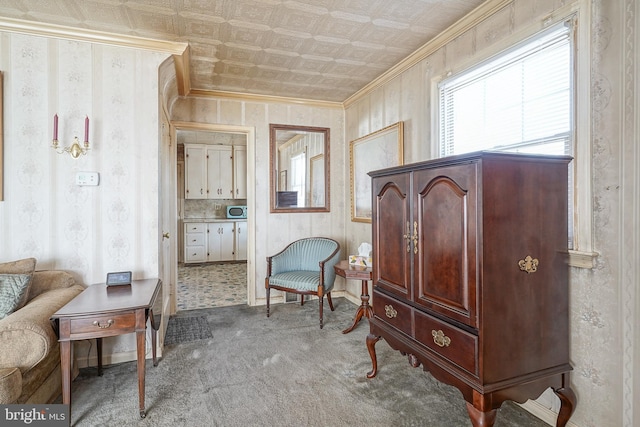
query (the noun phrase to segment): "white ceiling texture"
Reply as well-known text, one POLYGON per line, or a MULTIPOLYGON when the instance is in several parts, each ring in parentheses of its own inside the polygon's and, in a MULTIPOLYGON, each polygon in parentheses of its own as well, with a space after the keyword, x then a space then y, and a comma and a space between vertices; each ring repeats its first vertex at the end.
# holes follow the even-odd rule
POLYGON ((188 82, 191 90, 220 91, 334 102, 342 102, 390 69, 481 4, 485 0, 0 0, 0 18, 58 25, 66 27, 189 44, 188 82))

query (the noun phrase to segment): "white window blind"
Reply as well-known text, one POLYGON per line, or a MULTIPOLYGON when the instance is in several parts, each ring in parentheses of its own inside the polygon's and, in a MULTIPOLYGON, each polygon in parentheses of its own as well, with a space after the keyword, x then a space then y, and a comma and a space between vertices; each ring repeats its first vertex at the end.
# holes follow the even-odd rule
POLYGON ((563 24, 545 32, 537 37, 469 70, 442 81, 439 86, 440 96, 440 152, 441 156, 490 149, 553 154, 572 154, 572 61, 571 32, 567 25, 563 24))
MULTIPOLYGON (((468 70, 442 81, 439 86, 440 111, 440 133, 439 150, 441 156, 492 149, 540 154, 573 155, 574 122, 573 77, 573 40, 571 22, 565 22, 551 28, 499 55, 468 70)), ((572 161, 569 172, 569 247, 572 248, 574 232, 573 225, 574 199, 572 161)))

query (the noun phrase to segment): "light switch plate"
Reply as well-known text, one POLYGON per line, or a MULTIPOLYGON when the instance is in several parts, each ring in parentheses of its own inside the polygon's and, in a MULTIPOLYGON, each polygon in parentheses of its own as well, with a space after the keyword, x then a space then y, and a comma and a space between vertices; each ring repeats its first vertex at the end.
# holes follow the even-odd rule
POLYGON ((77 172, 76 177, 76 184, 80 186, 95 186, 99 185, 99 176, 98 172, 77 172))

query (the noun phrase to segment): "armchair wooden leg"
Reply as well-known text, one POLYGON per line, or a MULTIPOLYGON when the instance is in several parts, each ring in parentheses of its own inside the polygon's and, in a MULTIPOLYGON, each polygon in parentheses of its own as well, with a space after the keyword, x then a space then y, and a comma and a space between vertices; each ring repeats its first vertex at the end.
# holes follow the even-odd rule
POLYGON ((331 293, 330 292, 326 294, 327 298, 331 311, 335 311, 335 309, 333 305, 331 297, 331 293))
POLYGON ((270 288, 268 287, 266 287, 266 303, 267 317, 271 316, 270 315, 270 288))
POLYGON ((324 298, 320 296, 319 301, 319 313, 320 325, 320 329, 324 328, 323 327, 323 302, 324 298))

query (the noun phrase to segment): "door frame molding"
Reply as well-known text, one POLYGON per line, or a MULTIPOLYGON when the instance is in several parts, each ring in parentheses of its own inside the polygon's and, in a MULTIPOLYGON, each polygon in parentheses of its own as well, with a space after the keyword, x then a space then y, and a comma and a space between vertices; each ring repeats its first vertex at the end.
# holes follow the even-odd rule
MULTIPOLYGON (((247 304, 251 306, 256 306, 255 267, 255 150, 255 127, 209 123, 178 121, 170 121, 172 142, 177 148, 177 131, 180 130, 235 133, 246 135, 247 149, 247 206, 248 210, 247 221, 247 304)), ((176 284, 172 284, 171 295, 171 300, 172 314, 175 314, 177 293, 176 284)), ((173 239, 173 245, 176 245, 173 249, 177 252, 177 239, 173 239)), ((172 220, 172 221, 177 222, 177 212, 172 220)), ((176 194, 164 196, 177 198, 176 194)))

